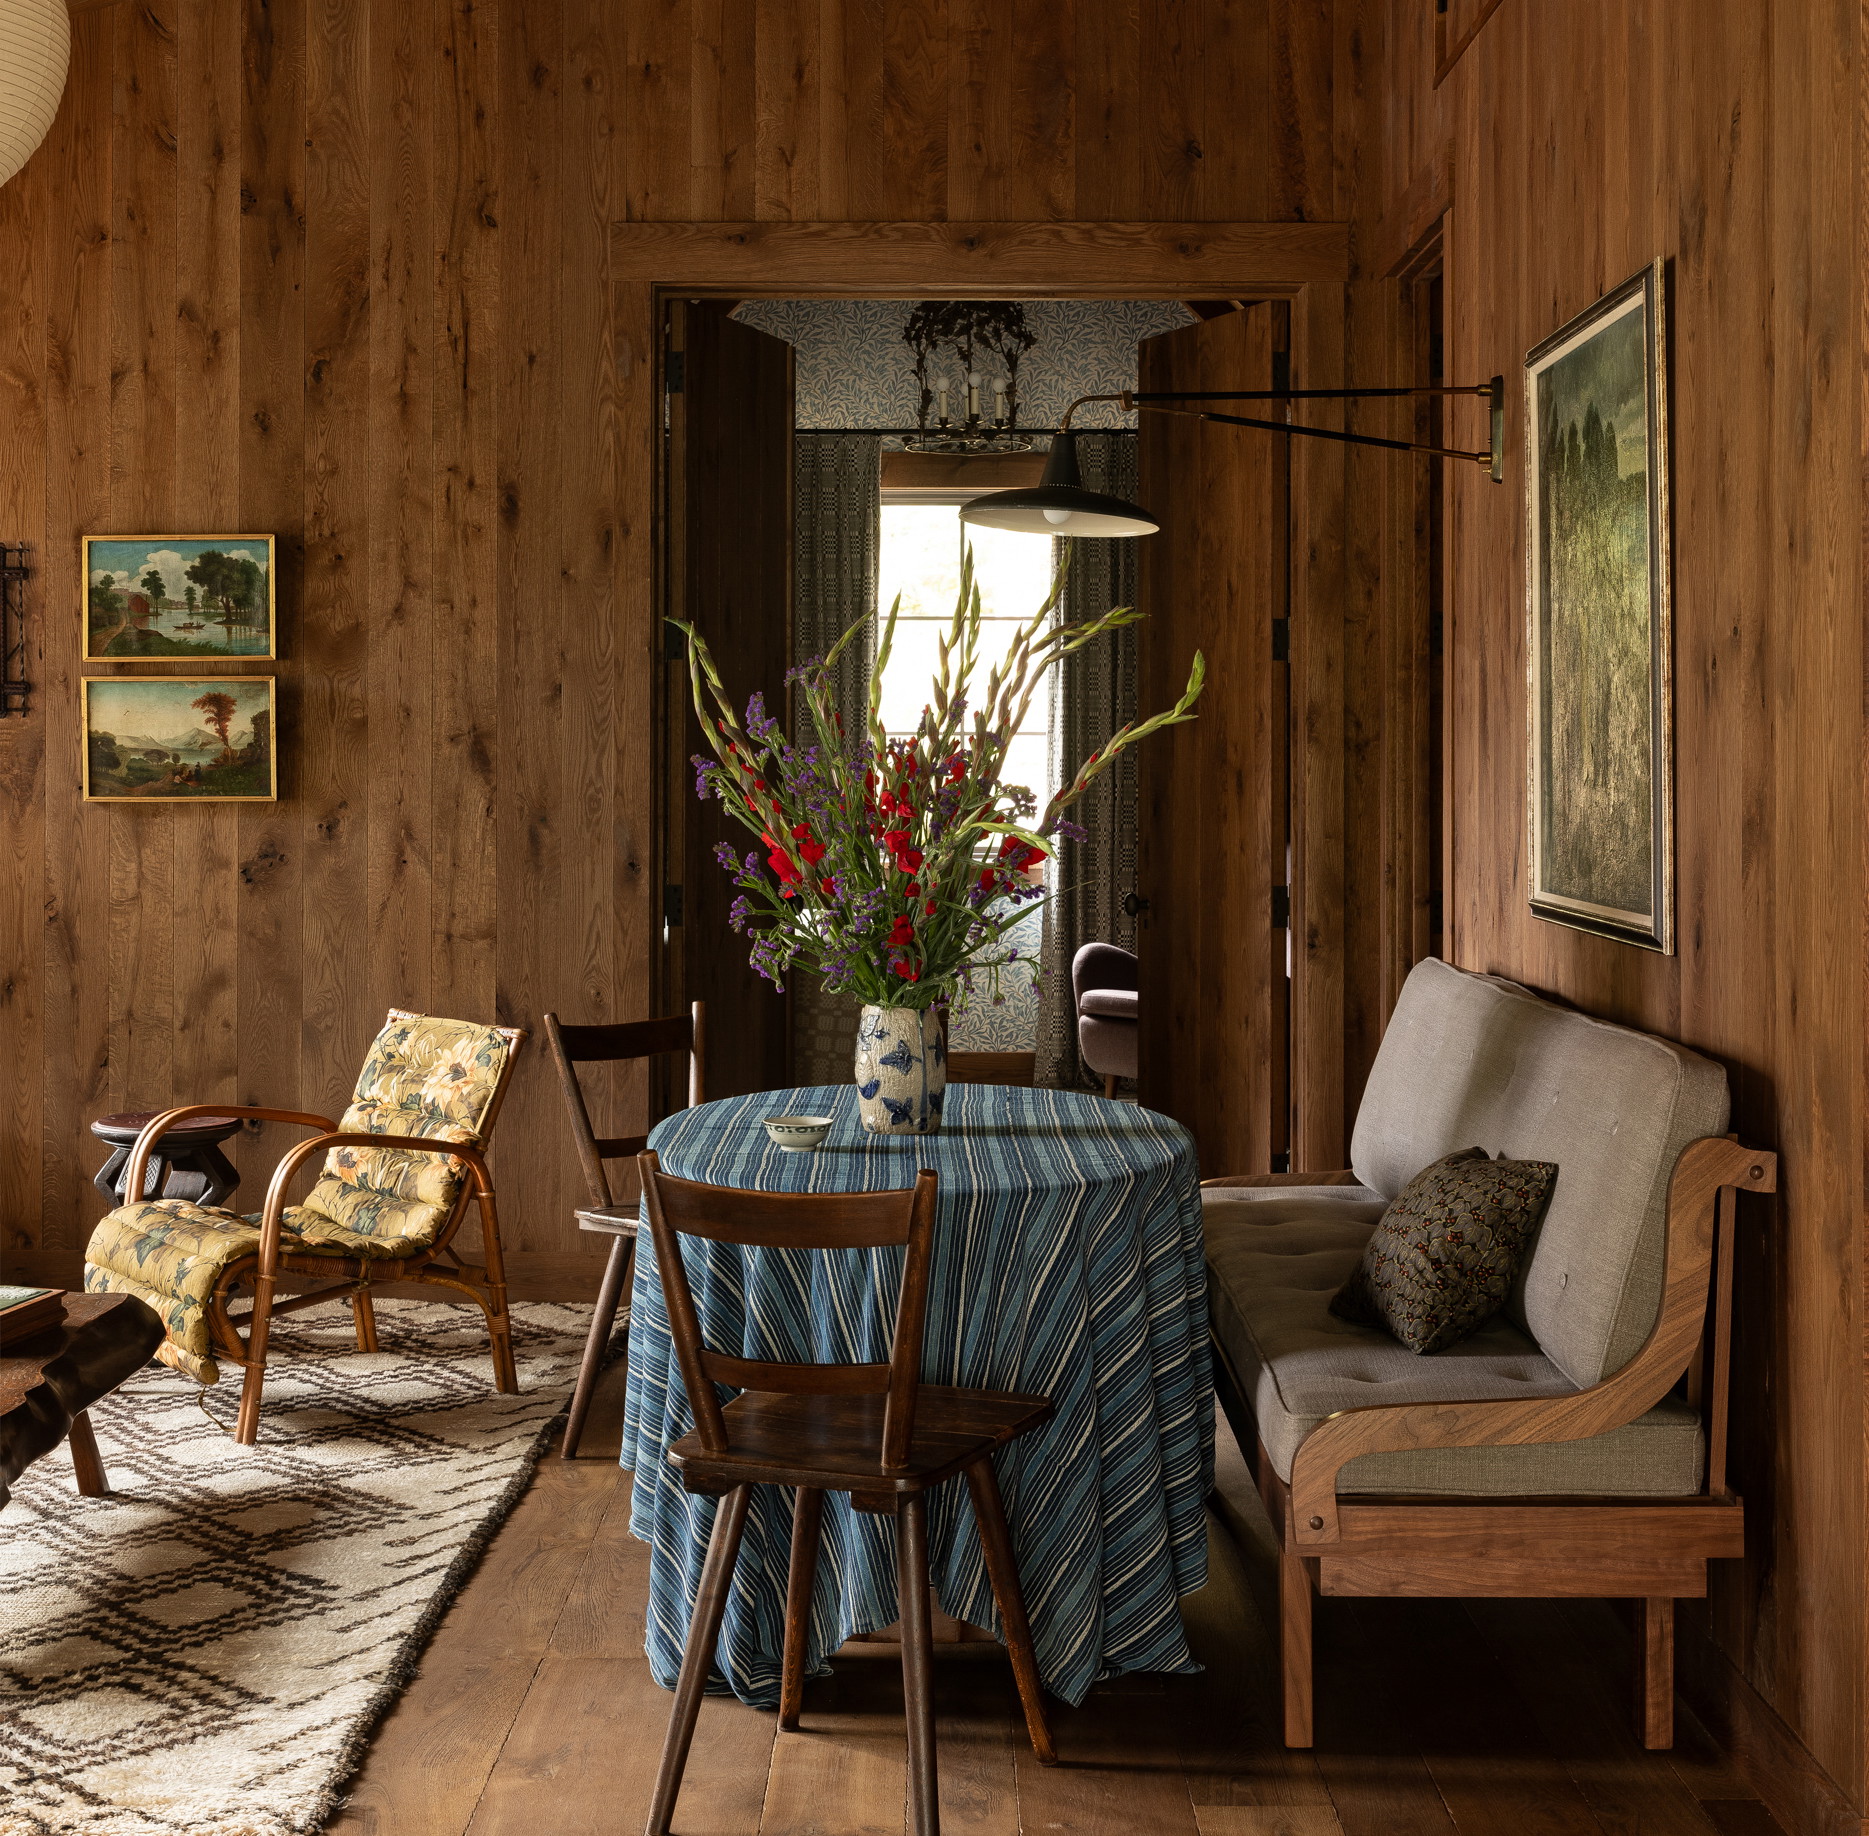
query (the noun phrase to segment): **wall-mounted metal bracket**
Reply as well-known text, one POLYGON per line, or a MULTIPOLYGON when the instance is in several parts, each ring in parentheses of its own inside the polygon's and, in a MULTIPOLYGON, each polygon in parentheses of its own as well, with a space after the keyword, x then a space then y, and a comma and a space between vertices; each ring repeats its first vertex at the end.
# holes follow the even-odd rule
POLYGON ((24 583, 30 574, 26 546, 0 544, 0 717, 27 714, 30 687, 25 674, 27 651, 24 616, 24 583))

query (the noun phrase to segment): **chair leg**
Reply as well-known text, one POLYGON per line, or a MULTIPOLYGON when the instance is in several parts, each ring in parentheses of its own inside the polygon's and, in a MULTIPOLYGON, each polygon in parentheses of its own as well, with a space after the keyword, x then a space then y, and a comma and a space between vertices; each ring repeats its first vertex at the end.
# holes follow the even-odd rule
POLYGON ((910 1836, 939 1836, 939 1817, 932 1682, 932 1636, 930 1618, 925 1496, 918 1492, 902 1496, 897 1507, 898 1577, 908 1754, 908 1799, 910 1836))
POLYGON ((487 1314, 496 1387, 498 1393, 511 1394, 519 1392, 517 1379, 497 1214, 491 1193, 482 1193, 478 1199, 481 1218, 486 1294, 483 1305, 487 1314))
POLYGON ((80 1410, 73 1416, 68 1437, 78 1491, 85 1497, 109 1496, 108 1482, 87 1413, 80 1410))
POLYGON ((798 1728, 810 1631, 821 1526, 823 1494, 818 1488, 796 1488, 787 1593, 779 1717, 779 1729, 793 1732, 798 1728))
POLYGON ((1106 1074, 1104 1078, 1104 1094, 1106 1099, 1114 1100, 1117 1094, 1118 1078, 1112 1074, 1106 1074))
POLYGON ((646 1836, 666 1836, 685 1767, 731 1584, 751 1494, 751 1485, 742 1485, 727 1493, 719 1503, 683 1655, 683 1660, 646 1828, 646 1836))
POLYGON ((247 1360, 234 1439, 241 1445, 255 1445, 261 1404, 274 1284, 273 1276, 260 1274, 254 1277, 254 1296, 247 1338, 247 1360))
POLYGON ((1640 1599, 1637 1604, 1639 1663, 1638 1713, 1641 1736, 1646 1749, 1667 1749, 1673 1746, 1674 1650, 1674 1600, 1668 1596, 1640 1599))
POLYGON ((980 1534, 988 1575, 999 1611, 1032 1745, 1040 1762, 1049 1766, 1058 1763, 1043 1700, 1043 1690, 1024 1604, 1017 1564, 990 1455, 965 1471, 980 1534))
POLYGON ((1289 1748, 1310 1748, 1313 1743, 1312 1587, 1306 1560, 1287 1547, 1280 1550, 1279 1569, 1281 1675, 1285 1745, 1289 1748))
POLYGON ((367 1289, 359 1289, 351 1298, 355 1322, 357 1350, 374 1354, 378 1349, 373 1299, 367 1289))
POLYGON ((575 1457, 630 1267, 633 1239, 619 1234, 613 1239, 603 1275, 564 1434, 561 1457, 568 1460, 575 1457))

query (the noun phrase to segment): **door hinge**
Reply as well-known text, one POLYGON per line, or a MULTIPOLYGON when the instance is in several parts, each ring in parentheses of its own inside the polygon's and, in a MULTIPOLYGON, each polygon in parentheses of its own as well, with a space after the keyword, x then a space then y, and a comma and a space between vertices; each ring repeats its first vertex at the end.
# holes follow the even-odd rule
POLYGON ((1290 648, 1290 618, 1274 618, 1271 623, 1272 657, 1274 661, 1284 662, 1289 660, 1290 648))
POLYGON ((1272 923, 1274 929, 1288 929, 1290 924, 1290 891, 1288 885, 1275 885, 1272 889, 1272 923))
POLYGON ((1291 1156, 1289 1150, 1279 1150, 1272 1153, 1270 1171, 1274 1173, 1288 1173, 1291 1169, 1291 1156))
POLYGON ((685 353, 680 350, 670 350, 665 355, 665 392, 669 394, 683 393, 685 384, 685 353))
POLYGON ((684 904, 684 890, 681 884, 666 884, 664 888, 664 921, 666 926, 672 928, 681 926, 683 922, 684 904))

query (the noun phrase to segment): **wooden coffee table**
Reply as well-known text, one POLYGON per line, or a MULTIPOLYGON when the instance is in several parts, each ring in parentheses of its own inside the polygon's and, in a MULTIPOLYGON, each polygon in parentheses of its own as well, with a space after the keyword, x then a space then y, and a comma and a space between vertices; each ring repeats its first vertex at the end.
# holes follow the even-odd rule
POLYGON ((0 1507, 6 1502, 8 1485, 31 1463, 68 1438, 79 1491, 86 1496, 107 1496, 108 1484, 85 1410, 147 1363, 165 1334, 157 1312, 132 1295, 68 1292, 63 1322, 0 1347, 0 1507))

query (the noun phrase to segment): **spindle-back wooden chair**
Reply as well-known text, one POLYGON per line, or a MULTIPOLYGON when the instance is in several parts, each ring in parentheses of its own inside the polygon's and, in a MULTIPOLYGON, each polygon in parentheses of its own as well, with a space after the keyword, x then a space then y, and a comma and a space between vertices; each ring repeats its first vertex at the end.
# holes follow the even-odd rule
POLYGON ((847 1491, 855 1509, 896 1518, 908 1750, 908 1800, 914 1836, 938 1836, 925 1494, 964 1472, 1033 1747, 1042 1763, 1056 1762, 1012 1545, 992 1461, 993 1452, 1051 1419, 1053 1406, 1045 1397, 932 1385, 920 1380, 937 1191, 937 1175, 924 1169, 912 1190, 854 1194, 770 1194, 706 1185, 663 1174, 655 1152, 640 1156, 641 1181, 674 1347, 696 1425, 666 1455, 689 1492, 722 1494, 709 1543, 647 1827, 648 1836, 666 1836, 712 1660, 754 1484, 786 1485, 795 1489, 778 1726, 798 1727, 824 1491, 847 1491), (906 1252, 888 1363, 826 1364, 747 1359, 707 1348, 682 1256, 682 1235, 753 1248, 829 1250, 903 1245, 906 1252), (723 1406, 714 1385, 734 1386, 742 1393, 723 1406))
POLYGON ((600 1137, 595 1133, 576 1065, 625 1062, 667 1054, 685 1054, 688 1059, 688 1106, 704 1102, 704 1002, 694 1001, 689 1014, 626 1023, 565 1025, 554 1012, 543 1016, 543 1025, 560 1077, 592 1206, 575 1214, 580 1230, 610 1236, 611 1245, 560 1451, 565 1460, 575 1457, 631 1266, 638 1226, 636 1208, 613 1192, 604 1163, 633 1158, 647 1145, 646 1135, 600 1137))

